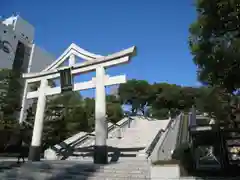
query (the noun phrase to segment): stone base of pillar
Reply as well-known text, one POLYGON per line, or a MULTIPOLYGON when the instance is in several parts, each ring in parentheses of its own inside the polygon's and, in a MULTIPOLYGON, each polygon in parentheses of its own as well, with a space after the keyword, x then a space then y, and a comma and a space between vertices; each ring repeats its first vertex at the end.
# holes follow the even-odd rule
POLYGON ((45 150, 44 153, 44 159, 49 160, 60 160, 59 156, 57 154, 53 149, 49 148, 45 150))
POLYGON ((29 150, 29 153, 28 160, 33 161, 40 161, 41 147, 39 146, 31 146, 29 150))
POLYGON ((94 146, 94 164, 108 164, 108 153, 107 146, 94 146))

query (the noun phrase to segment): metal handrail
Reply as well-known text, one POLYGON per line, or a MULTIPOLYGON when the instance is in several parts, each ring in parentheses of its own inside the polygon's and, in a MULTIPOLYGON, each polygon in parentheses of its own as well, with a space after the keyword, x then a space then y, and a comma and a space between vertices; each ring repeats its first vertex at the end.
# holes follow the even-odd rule
POLYGON ((164 131, 165 130, 161 129, 159 131, 152 142, 149 146, 147 150, 146 151, 147 157, 151 156, 151 154, 153 151, 158 142, 161 137, 161 135, 162 135, 164 131))
MULTIPOLYGON (((91 132, 93 133, 87 133, 75 141, 72 142, 68 144, 68 146, 73 147, 77 145, 83 144, 84 143, 88 140, 93 136, 95 136, 95 132, 91 132)), ((128 122, 128 119, 124 119, 126 120, 121 123, 122 124, 113 124, 109 127, 108 128, 108 132, 110 132, 116 128, 113 128, 117 126, 116 125, 118 125, 119 128, 120 126, 120 128, 125 126, 128 122)), ((63 148, 62 148, 60 144, 62 143, 62 142, 58 144, 57 143, 54 147, 50 148, 54 150, 55 149, 61 150, 59 149, 65 149, 63 148), (55 147, 57 146, 60 146, 60 148, 55 147)))

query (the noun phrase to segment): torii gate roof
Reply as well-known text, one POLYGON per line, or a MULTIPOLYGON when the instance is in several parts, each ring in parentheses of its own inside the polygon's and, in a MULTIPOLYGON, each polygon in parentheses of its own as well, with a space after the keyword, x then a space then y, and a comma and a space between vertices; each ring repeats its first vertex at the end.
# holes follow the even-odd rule
MULTIPOLYGON (((110 55, 104 56, 94 54, 87 51, 79 47, 75 44, 72 43, 63 53, 61 56, 46 68, 40 72, 32 73, 25 73, 23 74, 23 78, 28 78, 26 79, 33 78, 43 76, 44 76, 57 73, 59 70, 63 69, 68 68, 68 66, 60 67, 63 62, 69 59, 71 55, 73 55, 79 57, 85 60, 87 62, 81 63, 77 63, 70 68, 74 69, 85 68, 85 70, 76 70, 79 71, 87 71, 95 68, 96 65, 101 64, 105 64, 103 65, 107 67, 109 66, 113 66, 124 63, 128 62, 132 58, 131 57, 136 55, 136 48, 137 47, 133 46, 129 48, 110 55)), ((32 80, 35 81, 37 80, 32 80)))
POLYGON ((58 67, 73 54, 74 55, 81 58, 87 62, 92 63, 96 61, 99 61, 106 58, 111 57, 110 59, 120 58, 121 57, 131 55, 129 56, 134 56, 136 53, 136 48, 137 47, 133 46, 129 48, 118 52, 111 55, 104 56, 95 54, 87 51, 81 48, 77 45, 73 43, 72 43, 55 61, 43 70, 44 71, 48 71, 54 69, 55 69, 58 67))

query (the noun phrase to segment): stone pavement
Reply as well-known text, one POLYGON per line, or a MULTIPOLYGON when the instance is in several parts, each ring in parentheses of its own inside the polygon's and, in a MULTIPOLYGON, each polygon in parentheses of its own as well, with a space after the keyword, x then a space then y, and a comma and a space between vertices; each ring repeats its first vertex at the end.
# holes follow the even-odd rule
POLYGON ((239 177, 226 178, 216 177, 173 177, 173 175, 177 173, 171 168, 163 167, 157 170, 157 175, 151 174, 149 162, 148 161, 132 160, 131 162, 111 163, 107 165, 96 165, 91 162, 65 161, 54 161, 44 160, 40 162, 33 162, 35 163, 28 162, 20 166, 16 164, 16 161, 9 161, 5 160, 0 163, 0 179, 3 180, 151 180, 149 179, 156 180, 239 180, 239 177))
POLYGON ((0 165, 1 172, 0 173, 0 179, 3 180, 69 180, 116 180, 126 180, 130 179, 135 180, 150 180, 150 174, 149 165, 147 161, 133 161, 129 162, 113 163, 106 165, 97 165, 90 162, 66 161, 52 161, 32 162, 28 162, 19 167, 12 162, 8 162, 9 165, 6 161, 0 165))

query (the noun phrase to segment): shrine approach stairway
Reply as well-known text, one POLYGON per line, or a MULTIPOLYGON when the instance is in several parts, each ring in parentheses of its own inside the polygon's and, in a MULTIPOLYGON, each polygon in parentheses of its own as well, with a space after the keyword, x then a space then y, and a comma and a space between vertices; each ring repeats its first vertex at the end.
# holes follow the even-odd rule
MULTIPOLYGON (((107 140, 107 144, 109 148, 109 163, 105 165, 103 164, 99 165, 93 164, 93 160, 91 152, 87 152, 82 156, 70 156, 64 160, 44 160, 40 162, 29 162, 20 167, 10 170, 4 171, 4 173, 0 173, 0 179, 32 179, 36 180, 55 179, 76 179, 83 180, 87 179, 92 180, 107 180, 105 179, 118 180, 130 179, 135 180, 150 180, 150 162, 146 156, 146 151, 159 130, 166 128, 169 120, 160 120, 156 121, 147 119, 140 117, 134 117, 130 127, 122 131, 122 138, 110 137, 107 140)), ((91 143, 94 143, 94 139, 93 142, 89 142, 78 146, 76 149, 87 148, 91 147, 91 143)))
MULTIPOLYGON (((118 136, 108 136, 107 143, 109 155, 109 161, 119 161, 117 162, 125 161, 129 161, 146 160, 147 156, 146 152, 152 141, 159 131, 166 128, 170 120, 154 120, 148 119, 141 117, 134 117, 130 127, 122 130, 120 139, 118 136)), ((82 144, 75 148, 75 156, 71 156, 66 159, 70 160, 85 160, 89 161, 92 160, 93 153, 94 137, 92 140, 84 144, 82 144), (86 149, 89 149, 89 152, 82 152, 86 149), (81 152, 78 153, 79 149, 81 152)))

